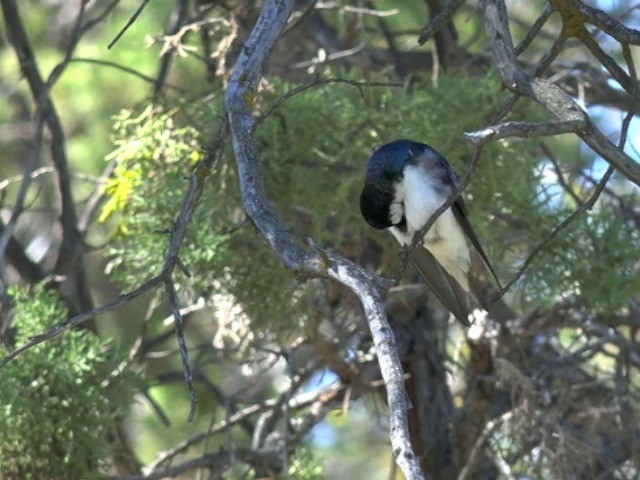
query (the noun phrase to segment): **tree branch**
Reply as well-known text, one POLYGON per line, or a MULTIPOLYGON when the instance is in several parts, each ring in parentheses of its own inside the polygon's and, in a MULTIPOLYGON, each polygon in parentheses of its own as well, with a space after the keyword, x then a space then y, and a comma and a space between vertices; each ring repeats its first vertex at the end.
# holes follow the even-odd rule
POLYGON ((218 472, 222 471, 238 463, 246 463, 255 467, 260 466, 266 467, 272 470, 276 470, 280 468, 282 462, 279 456, 279 451, 274 449, 263 449, 259 450, 247 449, 232 449, 228 450, 222 450, 216 453, 203 455, 197 458, 185 461, 173 467, 169 467, 164 470, 143 475, 138 475, 111 477, 118 480, 159 480, 178 477, 183 475, 187 472, 198 469, 207 469, 218 472))
POLYGON ((561 12, 564 17, 571 17, 579 19, 596 26, 609 35, 622 43, 628 43, 636 45, 640 45, 640 31, 628 27, 614 19, 601 10, 590 6, 581 1, 552 0, 553 6, 561 12))
POLYGON ((539 103, 550 113, 563 122, 574 122, 578 128, 575 133, 597 153, 607 160, 612 166, 621 172, 634 183, 640 186, 640 165, 612 143, 591 123, 582 108, 572 100, 570 96, 559 87, 548 81, 536 78, 531 78, 526 74, 517 61, 509 29, 506 8, 503 0, 482 0, 487 35, 495 64, 506 87, 515 93, 525 96, 539 103))
POLYGON ((579 121, 564 121, 543 123, 535 122, 510 121, 497 125, 489 126, 476 131, 463 134, 473 145, 483 145, 489 141, 512 137, 521 137, 523 138, 545 136, 551 136, 566 133, 576 133, 581 127, 582 123, 579 121))
POLYGON ((419 31, 418 43, 422 45, 428 41, 445 23, 449 22, 466 1, 467 0, 456 0, 446 3, 448 4, 419 31))
POLYGON ((247 213, 261 233, 288 268, 305 276, 332 278, 347 286, 359 297, 370 327, 387 392, 390 415, 390 437, 396 461, 408 479, 422 479, 423 475, 411 446, 406 413, 408 406, 404 386, 403 374, 392 331, 388 323, 379 291, 380 279, 339 255, 314 249, 310 252, 301 248, 293 234, 288 230, 266 193, 262 168, 253 136, 255 121, 249 106, 262 76, 264 64, 285 24, 293 5, 293 0, 270 0, 265 3, 261 13, 237 61, 225 95, 225 102, 236 160, 243 202, 247 213))
POLYGON ((346 388, 339 381, 315 391, 303 393, 289 399, 285 398, 291 394, 287 391, 278 397, 269 399, 261 403, 255 403, 243 409, 231 414, 225 419, 211 426, 205 431, 198 433, 166 450, 158 453, 156 457, 148 466, 149 472, 156 472, 165 464, 177 456, 185 452, 194 446, 217 434, 226 430, 231 426, 244 421, 250 417, 272 409, 279 408, 287 401, 290 410, 305 408, 318 402, 326 403, 346 388))
POLYGON ((143 0, 139 6, 123 27, 109 44, 106 48, 111 49, 115 45, 124 34, 135 22, 146 6, 149 0, 143 0))

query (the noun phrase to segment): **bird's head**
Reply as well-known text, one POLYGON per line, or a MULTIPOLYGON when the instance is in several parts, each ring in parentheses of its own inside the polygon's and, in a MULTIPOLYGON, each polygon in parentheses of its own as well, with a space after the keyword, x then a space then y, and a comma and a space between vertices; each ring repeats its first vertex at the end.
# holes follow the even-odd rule
POLYGON ((365 183, 360 199, 361 212, 366 221, 373 227, 379 229, 389 228, 393 225, 390 216, 390 207, 396 194, 395 187, 402 180, 404 170, 407 165, 416 164, 418 158, 427 152, 433 151, 429 146, 406 139, 400 139, 376 148, 369 159, 367 165, 365 183))
POLYGON ((399 139, 381 146, 376 147, 368 161, 366 175, 366 182, 382 184, 393 184, 402 178, 404 169, 407 164, 415 163, 415 161, 425 150, 430 148, 426 145, 405 139, 399 139))

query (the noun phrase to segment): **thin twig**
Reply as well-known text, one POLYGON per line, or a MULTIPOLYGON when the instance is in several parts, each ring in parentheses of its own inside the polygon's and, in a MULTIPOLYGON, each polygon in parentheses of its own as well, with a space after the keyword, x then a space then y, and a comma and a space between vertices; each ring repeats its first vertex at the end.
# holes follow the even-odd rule
POLYGON ((565 229, 577 218, 586 211, 591 209, 599 197, 614 171, 613 167, 609 166, 607 170, 596 187, 596 188, 589 198, 550 232, 546 239, 536 246, 530 253, 516 273, 508 283, 493 297, 492 302, 499 299, 521 278, 535 258, 565 229))
POLYGON ((78 221, 78 230, 83 236, 86 235, 87 231, 95 213, 101 202, 104 197, 105 187, 107 179, 111 176, 115 167, 115 160, 111 160, 107 165, 100 176, 97 183, 96 187, 87 201, 84 209, 78 221))
POLYGON ((383 87, 404 88, 403 83, 391 82, 359 81, 343 78, 331 78, 323 79, 317 76, 307 83, 295 87, 281 95, 267 110, 256 118, 256 125, 260 124, 270 115, 279 108, 286 102, 295 96, 307 90, 326 85, 337 83, 342 83, 356 87, 364 98, 363 87, 383 87))
POLYGON ((190 364, 188 350, 184 336, 183 326, 183 319, 181 311, 178 305, 177 295, 174 284, 170 278, 164 280, 165 291, 175 320, 175 330, 182 362, 185 382, 187 386, 190 400, 190 410, 187 419, 187 423, 191 423, 195 417, 198 401, 196 392, 193 383, 193 377, 190 364))
POLYGON ((542 141, 540 144, 541 148, 545 155, 553 165, 558 181, 565 191, 574 201, 578 206, 582 201, 575 191, 567 182, 561 167, 558 161, 553 153, 542 141))
POLYGON ((118 33, 114 39, 108 44, 107 48, 111 49, 115 44, 133 24, 137 19, 144 9, 150 0, 143 0, 139 7, 129 19, 125 25, 118 33))
POLYGON ((282 465, 277 450, 264 450, 240 449, 232 448, 218 451, 220 452, 203 455, 194 459, 187 460, 175 466, 167 468, 161 471, 140 475, 129 475, 114 477, 109 477, 115 480, 160 480, 182 476, 186 473, 196 469, 200 469, 204 468, 209 470, 218 472, 223 471, 232 465, 239 463, 246 463, 253 466, 267 466, 273 469, 278 469, 282 465))
POLYGON ((516 56, 518 56, 527 49, 532 42, 539 33, 546 22, 549 18, 552 12, 551 7, 548 0, 545 4, 542 14, 538 17, 532 26, 527 32, 524 39, 521 41, 515 49, 516 56))
MULTIPOLYGON (((170 25, 167 29, 166 35, 171 36, 179 32, 187 19, 189 2, 186 0, 176 0, 176 4, 174 12, 171 13, 170 25)), ((170 69, 170 67, 174 57, 174 49, 167 51, 163 56, 161 53, 160 65, 153 87, 153 97, 157 97, 161 92, 170 69)))
POLYGON ((475 144, 474 152, 466 170, 464 178, 460 182, 459 184, 446 201, 435 211, 422 228, 415 233, 410 248, 416 248, 421 247, 424 238, 426 234, 437 220, 447 209, 451 207, 466 188, 470 182, 473 173, 479 161, 484 143, 475 144))
POLYGON ((466 0, 454 0, 447 3, 439 13, 427 24, 419 31, 418 43, 422 45, 428 41, 443 25, 452 19, 454 14, 466 3, 466 0))
POLYGON ((58 323, 42 334, 31 337, 25 343, 14 350, 0 360, 0 369, 16 358, 22 353, 39 344, 54 337, 71 328, 81 324, 117 307, 153 289, 169 279, 178 261, 180 247, 186 234, 186 230, 203 190, 206 181, 218 159, 223 143, 223 139, 226 134, 226 124, 224 121, 215 139, 207 149, 207 153, 191 174, 189 188, 186 193, 181 210, 177 217, 169 239, 169 247, 162 270, 159 274, 148 279, 138 287, 101 306, 83 312, 63 322, 58 323))
POLYGON ((504 423, 510 421, 513 416, 518 412, 514 410, 510 410, 499 417, 488 422, 476 440, 469 455, 468 459, 459 474, 456 480, 466 480, 473 471, 473 469, 478 459, 480 454, 491 434, 504 423))
POLYGON ((353 47, 335 52, 325 55, 316 57, 310 60, 298 62, 291 65, 290 68, 298 69, 321 65, 337 60, 351 56, 356 54, 363 50, 366 44, 362 42, 353 47))
MULTIPOLYGON (((148 468, 150 472, 155 472, 165 464, 172 459, 214 435, 223 432, 231 426, 243 421, 252 416, 274 408, 279 408, 285 398, 284 393, 277 398, 273 398, 261 403, 253 404, 243 409, 231 414, 224 420, 214 425, 205 431, 194 435, 180 442, 169 449, 161 452, 157 454, 155 459, 149 464, 148 468)), ((344 389, 344 386, 338 382, 315 391, 303 393, 292 398, 289 402, 289 408, 294 410, 307 407, 324 398, 344 389)))
MULTIPOLYGON (((144 74, 132 68, 113 62, 107 60, 78 57, 72 57, 69 62, 86 63, 94 64, 117 69, 135 76, 149 83, 153 83, 157 80, 155 78, 144 74)), ((187 93, 188 90, 173 84, 164 82, 163 86, 177 91, 183 93, 187 93)))
MULTIPOLYGON (((494 298, 494 301, 500 298, 520 279, 536 256, 566 228, 577 218, 586 211, 591 209, 605 188, 608 181, 611 177, 615 170, 614 167, 617 163, 612 162, 588 199, 558 225, 554 229, 547 238, 535 247, 530 253, 514 276, 494 298)), ((632 76, 634 104, 638 103, 640 97, 634 63, 627 44, 623 44, 623 52, 632 76)), ((626 141, 628 129, 633 115, 633 107, 625 118, 623 122, 620 140, 616 147, 616 151, 622 153, 626 141)), ((499 8, 497 10, 497 17, 501 19, 501 26, 505 20, 504 11, 499 8)), ((595 136, 602 136, 592 125, 587 131, 595 136)), ((507 58, 512 58, 508 50, 508 42, 506 51, 501 53, 497 51, 496 55, 503 55, 507 58)), ((496 12, 489 12, 485 1, 485 8, 489 17, 496 14, 496 12)), ((545 104, 547 99, 540 100, 534 93, 533 98, 545 104)), ((590 135, 580 134, 586 142, 590 135)), ((487 22, 496 21, 487 19, 487 22)), ((557 113, 563 114, 559 110, 557 113)))
POLYGON ((66 321, 58 323, 44 333, 35 336, 29 337, 25 343, 15 349, 0 360, 0 369, 29 349, 54 337, 75 326, 79 325, 118 307, 141 295, 146 292, 151 290, 161 283, 162 279, 160 275, 148 280, 137 288, 119 296, 111 302, 82 313, 66 321))

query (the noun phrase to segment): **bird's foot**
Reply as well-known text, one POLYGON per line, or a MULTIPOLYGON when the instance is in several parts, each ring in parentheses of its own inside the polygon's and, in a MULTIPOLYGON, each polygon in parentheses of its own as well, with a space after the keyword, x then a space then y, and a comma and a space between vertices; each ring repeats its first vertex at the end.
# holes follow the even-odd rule
POLYGON ((409 249, 412 248, 407 245, 403 245, 399 252, 399 256, 400 264, 397 269, 393 273, 393 277, 396 278, 402 274, 406 268, 409 261, 409 249))
POLYGON ((424 241, 426 232, 422 232, 421 230, 415 233, 412 239, 411 248, 420 248, 424 246, 424 241))

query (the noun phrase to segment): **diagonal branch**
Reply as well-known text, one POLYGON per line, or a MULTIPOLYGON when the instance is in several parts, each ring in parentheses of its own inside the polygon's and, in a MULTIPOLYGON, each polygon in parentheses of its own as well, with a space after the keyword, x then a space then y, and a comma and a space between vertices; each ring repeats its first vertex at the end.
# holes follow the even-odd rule
MULTIPOLYGON (((614 172, 613 166, 610 165, 601 179, 597 184, 593 192, 588 199, 581 204, 574 193, 572 193, 572 197, 580 204, 575 210, 558 225, 554 229, 545 240, 536 246, 530 253, 514 276, 494 298, 497 299, 502 297, 524 274, 537 255, 577 218, 588 210, 591 210, 598 199, 606 187, 607 183, 614 172)), ((628 44, 622 44, 623 50, 623 55, 627 63, 628 68, 631 73, 631 81, 633 98, 632 102, 635 107, 640 101, 640 89, 636 73, 635 64, 628 44)), ((620 137, 617 148, 623 150, 626 143, 630 124, 633 117, 632 110, 625 117, 623 121, 620 137)), ((550 158, 555 165, 556 163, 551 156, 550 158)), ((562 179, 561 184, 565 185, 562 179)), ((563 177, 559 175, 560 180, 563 177)), ((572 191, 564 187, 568 191, 572 191)))
POLYGON ((482 4, 485 20, 485 26, 494 62, 506 87, 513 92, 529 98, 539 103, 550 113, 562 122, 574 122, 577 127, 575 132, 586 144, 634 183, 640 186, 640 165, 615 145, 599 130, 590 122, 585 112, 569 95, 556 85, 543 79, 529 77, 518 63, 508 25, 507 11, 503 0, 483 0, 482 4))
POLYGON ((455 0, 450 2, 428 23, 419 31, 418 43, 422 45, 428 41, 443 25, 452 19, 455 14, 467 0, 455 0))
POLYGON ((410 248, 417 248, 422 246, 423 239, 427 233, 435 223, 440 216, 455 203, 458 198, 467 187, 476 168, 480 158, 481 152, 485 142, 472 142, 475 146, 473 155, 467 167, 464 178, 460 182, 459 184, 444 203, 434 212, 423 227, 415 233, 410 248))
POLYGON ((552 230, 547 237, 532 250, 529 254, 516 273, 511 279, 494 297, 491 301, 496 301, 504 296, 509 290, 525 273, 533 261, 555 238, 580 216, 588 210, 591 210, 596 201, 597 201, 614 171, 611 165, 605 173, 588 199, 585 201, 552 230))
POLYGON ((370 327, 387 393, 390 414, 390 437, 396 461, 408 479, 419 479, 424 478, 410 442, 407 415, 408 404, 404 388, 404 378, 392 331, 388 323, 379 289, 380 279, 340 255, 313 249, 309 251, 302 248, 295 237, 287 228, 266 193, 262 168, 253 134, 255 122, 250 106, 263 72, 264 63, 283 29, 293 5, 293 0, 267 0, 264 5, 260 15, 237 61, 225 95, 225 103, 236 161, 242 197, 247 214, 264 237, 288 268, 304 276, 331 278, 347 286, 359 297, 370 327))
POLYGON ((567 14, 591 24, 599 28, 606 33, 620 42, 636 45, 640 45, 640 30, 630 28, 614 19, 601 10, 590 6, 579 0, 568 2, 565 0, 553 0, 552 3, 564 16, 567 14))

